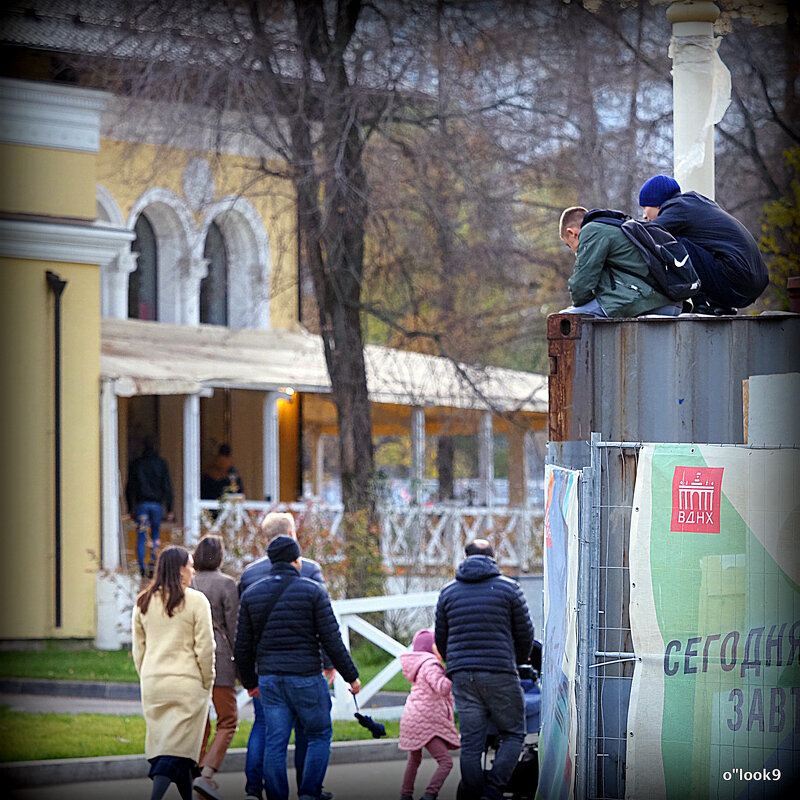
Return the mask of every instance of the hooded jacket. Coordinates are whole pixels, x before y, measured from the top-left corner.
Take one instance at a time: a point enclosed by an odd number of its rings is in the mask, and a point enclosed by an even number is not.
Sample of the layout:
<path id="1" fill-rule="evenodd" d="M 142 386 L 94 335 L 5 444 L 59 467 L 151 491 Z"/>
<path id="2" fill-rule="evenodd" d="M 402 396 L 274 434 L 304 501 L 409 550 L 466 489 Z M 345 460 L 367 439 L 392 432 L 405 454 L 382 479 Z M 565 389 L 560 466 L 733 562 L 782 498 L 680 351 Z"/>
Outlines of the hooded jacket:
<path id="1" fill-rule="evenodd" d="M 450 680 L 446 677 L 444 668 L 437 657 L 432 653 L 421 651 L 413 651 L 399 656 L 404 676 L 412 685 L 410 694 L 406 701 L 400 723 L 400 733 L 399 746 L 400 750 L 418 750 L 424 748 L 435 736 L 443 739 L 451 750 L 460 747 L 460 738 L 454 723 L 454 703 Z"/>
<path id="2" fill-rule="evenodd" d="M 447 665 L 446 674 L 450 676 L 460 670 L 469 670 L 517 674 L 517 665 L 528 661 L 533 641 L 533 628 L 524 596 L 517 582 L 502 575 L 494 559 L 484 555 L 472 555 L 465 559 L 456 571 L 456 579 L 442 589 L 436 607 L 435 643 Z"/>
<path id="3" fill-rule="evenodd" d="M 637 248 L 618 226 L 590 221 L 581 227 L 574 271 L 568 282 L 572 303 L 578 307 L 596 299 L 609 317 L 634 317 L 675 302 L 654 289 L 648 282 L 649 270 Z"/>
<path id="4" fill-rule="evenodd" d="M 301 577 L 289 562 L 273 563 L 269 577 L 256 583 L 243 593 L 240 604 L 234 653 L 242 684 L 247 689 L 255 688 L 261 675 L 273 674 L 278 675 L 311 676 L 319 675 L 322 670 L 320 647 L 324 647 L 335 667 L 346 682 L 351 683 L 358 677 L 358 672 L 345 646 L 325 588 L 312 580 Z M 288 585 L 269 611 L 272 599 L 287 580 Z"/>
<path id="5" fill-rule="evenodd" d="M 768 272 L 756 241 L 742 223 L 726 212 L 714 201 L 696 192 L 688 192 L 675 195 L 661 204 L 656 222 L 677 238 L 684 238 L 711 254 L 714 260 L 715 282 L 725 284 L 733 296 L 725 299 L 740 308 L 755 301 L 766 288 L 769 281 Z M 707 285 L 702 290 L 711 297 Z"/>

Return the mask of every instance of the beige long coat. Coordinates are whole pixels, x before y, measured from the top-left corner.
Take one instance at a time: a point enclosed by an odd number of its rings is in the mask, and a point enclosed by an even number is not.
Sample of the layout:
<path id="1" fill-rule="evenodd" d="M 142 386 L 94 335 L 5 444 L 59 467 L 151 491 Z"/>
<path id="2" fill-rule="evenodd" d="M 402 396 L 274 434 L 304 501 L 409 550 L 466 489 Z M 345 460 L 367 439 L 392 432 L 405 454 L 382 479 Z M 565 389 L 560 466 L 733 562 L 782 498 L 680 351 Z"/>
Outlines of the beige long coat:
<path id="1" fill-rule="evenodd" d="M 149 759 L 162 755 L 182 756 L 197 761 L 199 757 L 214 679 L 215 646 L 210 605 L 204 594 L 186 587 L 184 601 L 168 618 L 159 593 L 153 596 L 146 614 L 142 614 L 137 604 L 134 608 L 132 623 L 132 652 L 136 669 L 140 677 L 143 713 L 146 724 L 145 757 Z"/>
<path id="2" fill-rule="evenodd" d="M 216 647 L 216 670 L 215 685 L 233 687 L 237 676 L 233 660 L 232 646 L 235 642 L 239 599 L 236 583 L 234 579 L 218 570 L 198 570 L 194 576 L 191 586 L 200 591 L 208 598 L 211 607 Z"/>

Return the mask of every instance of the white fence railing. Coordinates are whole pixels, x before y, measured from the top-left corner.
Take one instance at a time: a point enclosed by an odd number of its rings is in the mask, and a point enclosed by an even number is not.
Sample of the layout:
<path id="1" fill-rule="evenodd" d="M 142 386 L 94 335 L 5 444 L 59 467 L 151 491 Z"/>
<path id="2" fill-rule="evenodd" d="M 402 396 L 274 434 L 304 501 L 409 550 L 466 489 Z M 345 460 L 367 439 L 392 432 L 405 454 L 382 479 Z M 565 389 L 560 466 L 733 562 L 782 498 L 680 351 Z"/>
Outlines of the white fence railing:
<path id="1" fill-rule="evenodd" d="M 381 550 L 385 566 L 390 570 L 418 567 L 425 569 L 456 566 L 462 559 L 464 545 L 473 538 L 485 537 L 493 544 L 498 562 L 502 567 L 515 567 L 525 572 L 541 564 L 541 538 L 542 510 L 529 506 L 483 507 L 467 507 L 444 504 L 431 504 L 422 506 L 385 506 L 379 509 Z M 205 533 L 235 531 L 242 565 L 264 550 L 259 537 L 259 525 L 268 511 L 288 511 L 294 514 L 299 530 L 325 529 L 330 540 L 337 540 L 343 515 L 342 504 L 325 504 L 312 501 L 274 504 L 246 499 L 239 495 L 233 495 L 225 502 L 201 501 L 201 530 Z"/>
<path id="2" fill-rule="evenodd" d="M 408 648 L 371 624 L 360 615 L 368 613 L 392 610 L 432 607 L 436 605 L 439 592 L 422 592 L 413 594 L 390 596 L 347 599 L 332 601 L 333 609 L 339 622 L 344 644 L 350 650 L 350 631 L 354 631 L 393 656 L 393 660 L 364 685 L 357 697 L 359 708 L 375 718 L 399 719 L 404 705 L 369 708 L 369 701 L 402 669 L 398 656 L 408 651 Z M 334 691 L 332 701 L 332 715 L 334 719 L 352 719 L 356 707 L 347 684 L 337 672 L 334 682 Z"/>

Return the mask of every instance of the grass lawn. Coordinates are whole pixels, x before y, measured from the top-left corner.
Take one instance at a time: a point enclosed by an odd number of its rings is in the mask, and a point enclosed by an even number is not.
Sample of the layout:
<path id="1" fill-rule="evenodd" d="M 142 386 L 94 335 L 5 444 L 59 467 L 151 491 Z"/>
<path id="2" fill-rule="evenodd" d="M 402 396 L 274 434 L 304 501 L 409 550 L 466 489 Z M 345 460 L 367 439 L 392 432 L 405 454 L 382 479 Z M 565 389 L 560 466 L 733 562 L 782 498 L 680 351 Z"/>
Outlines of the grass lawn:
<path id="1" fill-rule="evenodd" d="M 142 717 L 92 714 L 35 714 L 12 711 L 0 706 L 0 762 L 138 754 L 144 752 L 145 725 Z M 372 738 L 370 733 L 354 721 L 333 721 L 333 741 L 345 741 Z M 231 745 L 232 748 L 245 747 L 252 722 L 242 721 Z M 399 737 L 399 721 L 383 722 L 390 738 Z"/>
<path id="2" fill-rule="evenodd" d="M 63 650 L 54 645 L 48 649 L 40 652 L 32 651 L 16 651 L 0 652 L 0 678 L 20 678 L 62 680 L 77 680 L 138 683 L 138 676 L 134 667 L 130 650 L 112 651 L 88 650 Z M 361 680 L 364 685 L 393 659 L 389 654 L 365 640 L 353 649 L 352 655 L 360 673 Z M 410 685 L 399 672 L 383 689 L 389 691 L 410 691 Z"/>

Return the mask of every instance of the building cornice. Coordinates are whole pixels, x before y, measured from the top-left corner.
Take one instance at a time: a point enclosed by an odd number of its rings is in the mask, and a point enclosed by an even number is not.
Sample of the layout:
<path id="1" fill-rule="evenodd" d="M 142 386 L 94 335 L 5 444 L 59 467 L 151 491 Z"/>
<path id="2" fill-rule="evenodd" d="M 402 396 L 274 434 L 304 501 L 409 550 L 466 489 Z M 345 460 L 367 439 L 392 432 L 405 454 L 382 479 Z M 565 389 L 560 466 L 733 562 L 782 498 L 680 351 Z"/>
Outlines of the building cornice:
<path id="1" fill-rule="evenodd" d="M 23 80 L 0 78 L 0 142 L 92 153 L 99 152 L 101 114 L 110 95 L 95 90 L 57 84 Z"/>
<path id="2" fill-rule="evenodd" d="M 126 229 L 88 225 L 78 225 L 11 219 L 0 219 L 0 257 L 16 258 L 65 263 L 93 264 L 102 266 L 110 263 L 117 257 L 122 249 L 126 248 L 135 237 L 134 232 Z"/>

